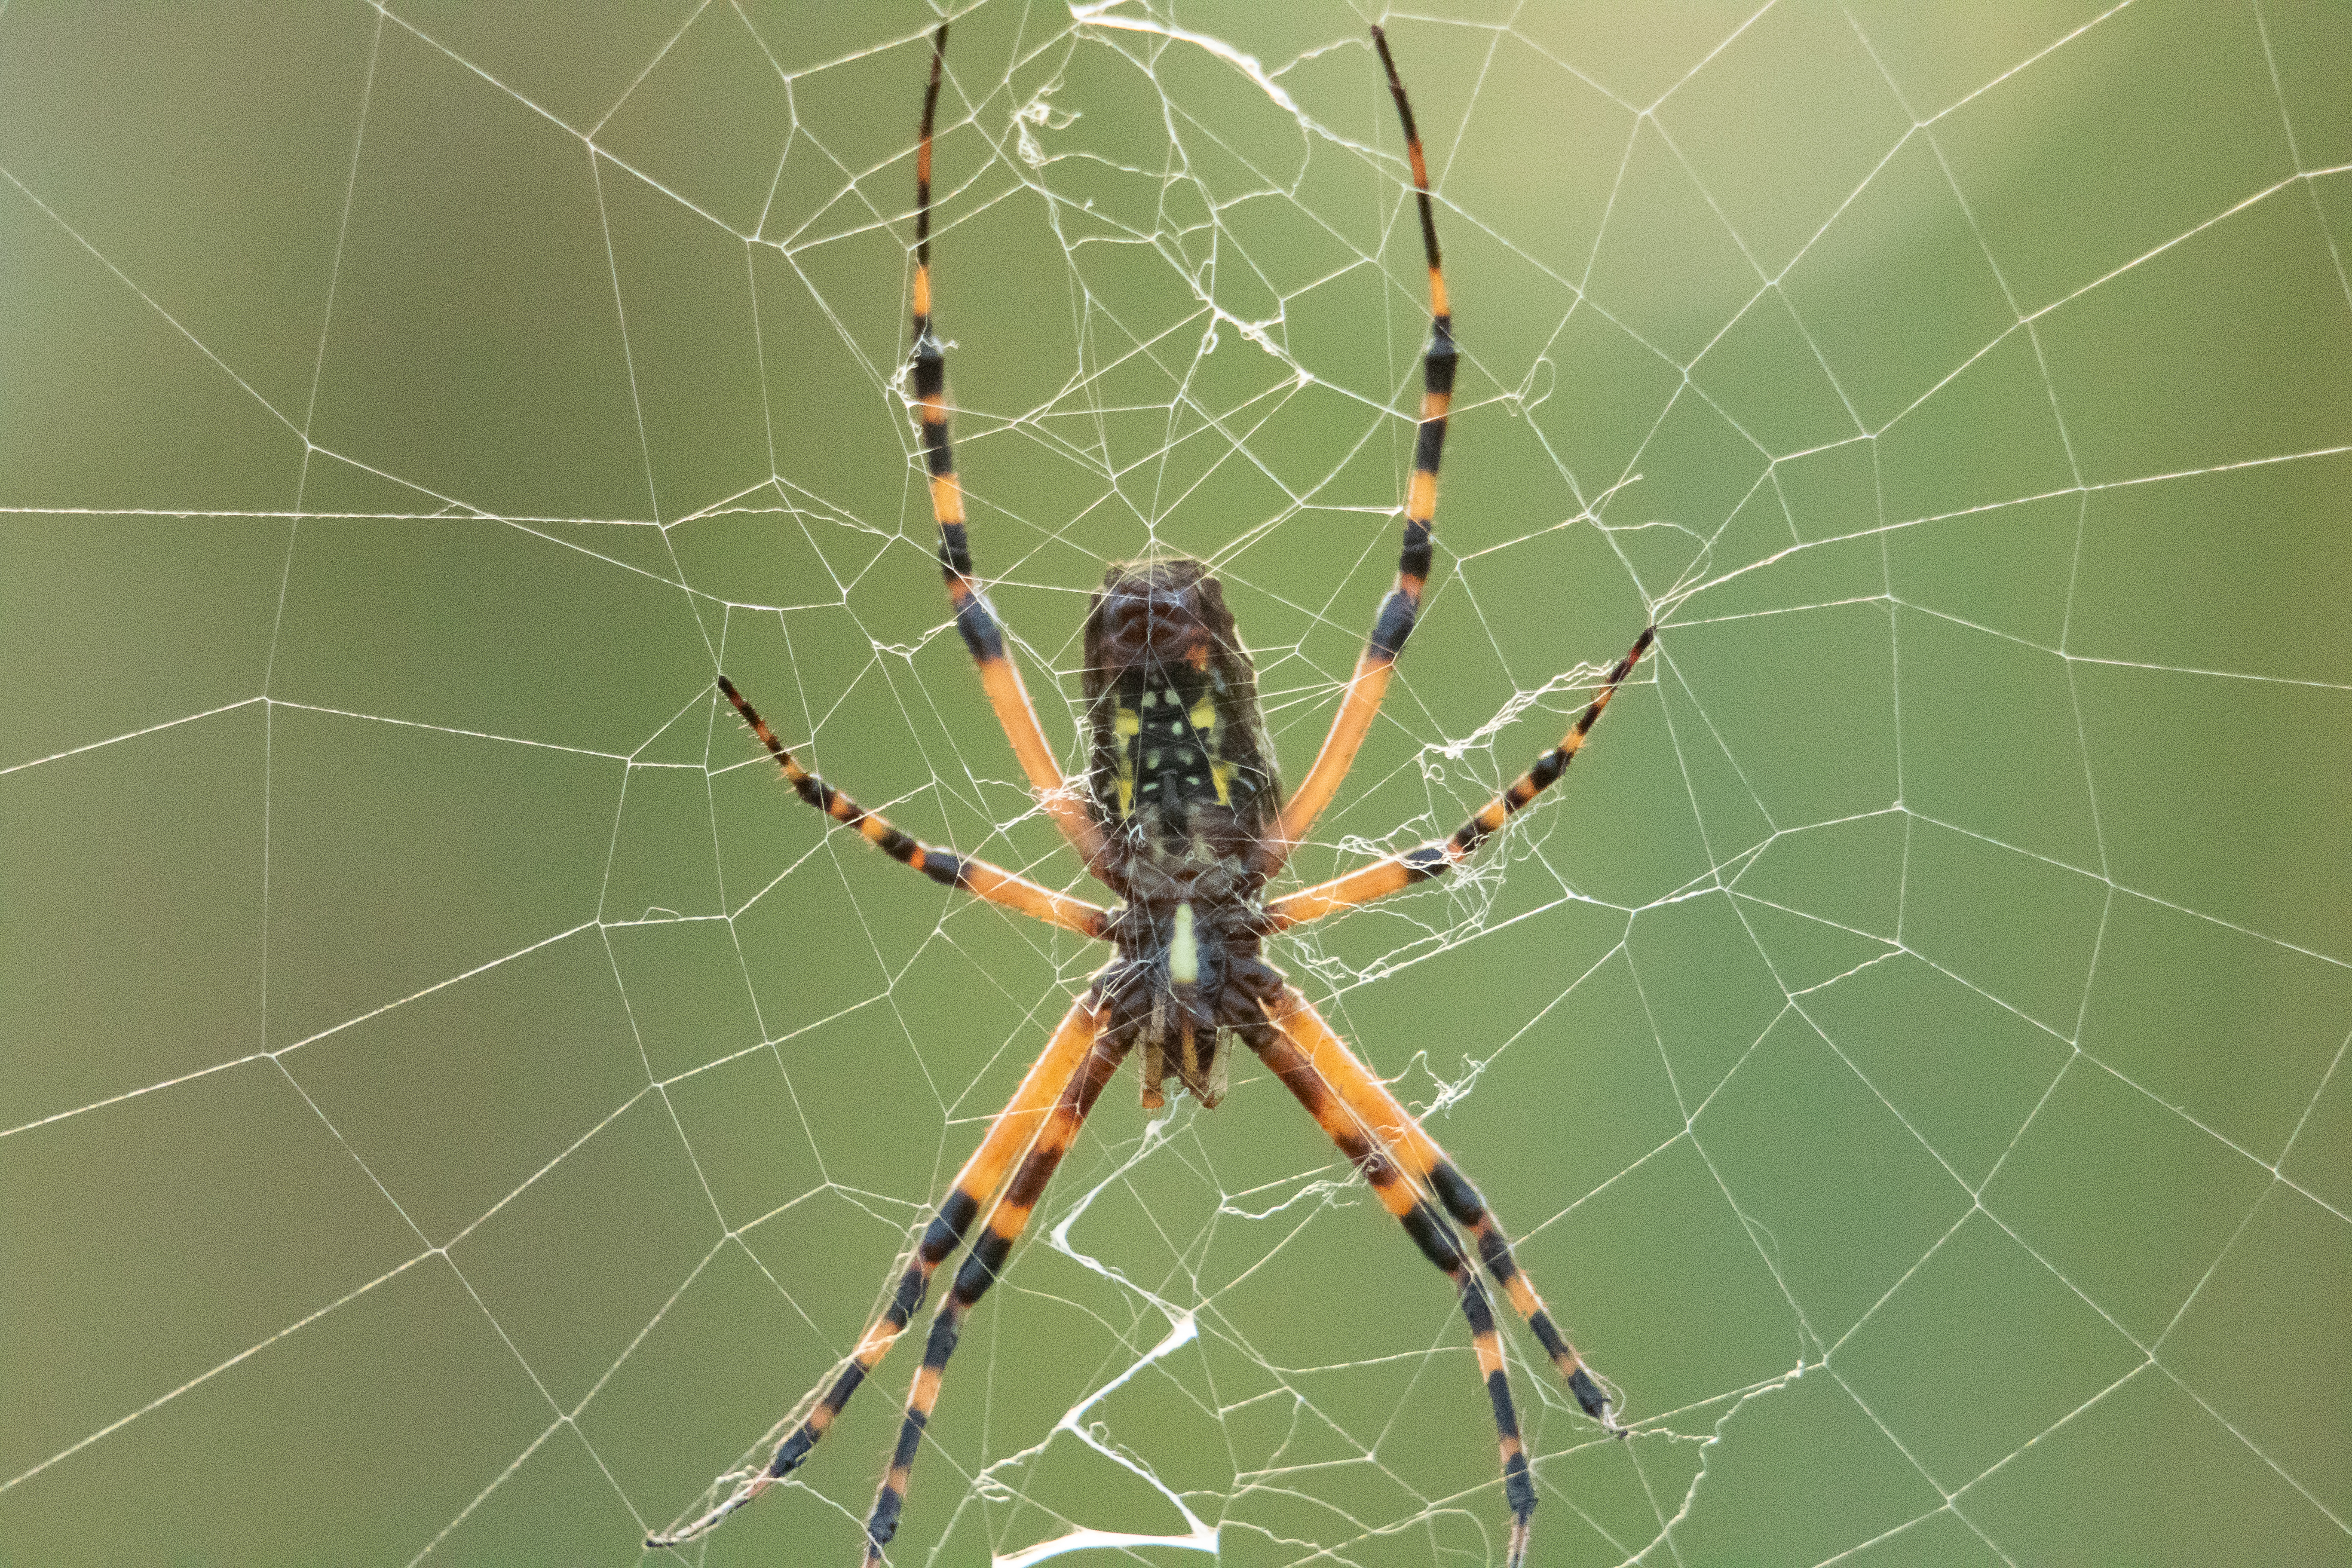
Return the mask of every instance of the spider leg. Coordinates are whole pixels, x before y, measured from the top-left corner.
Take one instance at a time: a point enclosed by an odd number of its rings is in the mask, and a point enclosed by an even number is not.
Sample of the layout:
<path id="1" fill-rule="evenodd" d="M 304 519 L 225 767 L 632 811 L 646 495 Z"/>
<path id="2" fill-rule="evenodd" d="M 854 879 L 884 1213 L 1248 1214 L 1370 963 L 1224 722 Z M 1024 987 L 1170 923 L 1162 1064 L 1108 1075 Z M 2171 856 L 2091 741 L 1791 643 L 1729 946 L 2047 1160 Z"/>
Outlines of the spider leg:
<path id="1" fill-rule="evenodd" d="M 982 1206 L 1002 1184 L 1016 1155 L 1036 1147 L 1096 1041 L 1103 1017 L 1099 994 L 1091 990 L 1072 1006 L 1006 1106 L 992 1121 L 982 1143 L 963 1165 L 928 1226 L 884 1310 L 862 1333 L 856 1349 L 808 1414 L 780 1444 L 763 1472 L 743 1482 L 714 1509 L 674 1531 L 647 1536 L 646 1546 L 658 1549 L 681 1544 L 708 1531 L 801 1465 L 924 1301 L 934 1272 L 958 1248 Z"/>
<path id="2" fill-rule="evenodd" d="M 1099 906 L 1062 894 L 982 860 L 957 855 L 911 837 L 803 767 L 746 699 L 722 674 L 717 680 L 722 693 L 766 748 L 802 799 L 843 825 L 850 826 L 884 853 L 939 882 L 1087 937 L 1101 938 L 1109 914 Z"/>
<path id="3" fill-rule="evenodd" d="M 877 1568 L 898 1524 L 911 1469 L 940 1392 L 945 1367 L 956 1346 L 964 1320 L 997 1278 L 1046 1186 L 1105 1086 L 1129 1049 L 1127 1040 L 1095 1037 L 1087 1058 L 1064 1083 L 1050 1113 L 1013 1174 L 931 1322 L 922 1363 L 914 1378 L 898 1441 L 866 1525 L 866 1568 Z"/>
<path id="4" fill-rule="evenodd" d="M 1326 882 L 1267 903 L 1265 931 L 1276 932 L 1380 899 L 1444 874 L 1468 860 L 1477 848 L 1544 790 L 1559 779 L 1581 749 L 1594 723 L 1654 637 L 1655 627 L 1647 628 L 1609 674 L 1599 691 L 1558 745 L 1541 755 L 1517 781 L 1444 840 L 1435 840 Z"/>
<path id="5" fill-rule="evenodd" d="M 1584 1412 L 1615 1436 L 1624 1432 L 1608 1414 L 1611 1401 L 1557 1327 L 1528 1276 L 1518 1268 L 1507 1239 L 1474 1185 L 1295 987 L 1286 985 L 1271 1016 L 1275 1025 L 1339 1098 L 1349 1112 L 1389 1150 L 1413 1180 L 1433 1194 L 1455 1220 L 1469 1231 L 1492 1278 L 1510 1299 Z"/>
<path id="6" fill-rule="evenodd" d="M 1410 158 L 1429 276 L 1432 334 L 1423 357 L 1423 389 L 1412 471 L 1404 503 L 1405 522 L 1395 584 L 1381 605 L 1368 643 L 1346 688 L 1339 711 L 1307 776 L 1286 805 L 1267 848 L 1269 872 L 1279 868 L 1328 804 L 1346 775 L 1380 708 L 1395 663 L 1415 623 L 1433 559 L 1432 538 L 1440 464 L 1458 356 L 1443 272 L 1423 151 L 1407 96 L 1381 27 L 1370 29 L 1401 119 Z"/>
<path id="7" fill-rule="evenodd" d="M 939 554 L 957 627 L 973 659 L 988 699 L 1028 779 L 1066 838 L 1083 855 L 1091 869 L 1100 864 L 1103 835 L 1066 784 L 1042 731 L 1036 710 L 1007 651 L 1003 628 L 979 586 L 969 545 L 965 513 L 951 450 L 944 347 L 934 331 L 929 266 L 932 149 L 935 114 L 941 84 L 947 24 L 934 33 L 931 68 L 922 112 L 919 150 L 916 262 L 912 302 L 912 380 L 919 414 L 930 500 L 940 535 Z"/>
<path id="8" fill-rule="evenodd" d="M 1524 1559 L 1536 1498 L 1491 1306 L 1461 1239 L 1399 1161 L 1392 1147 L 1356 1109 L 1322 1061 L 1297 1042 L 1292 1017 L 1268 1008 L 1271 1026 L 1254 1027 L 1244 1034 L 1266 1067 L 1288 1088 L 1372 1188 L 1423 1252 L 1454 1284 L 1471 1331 L 1479 1370 L 1490 1398 L 1496 1429 L 1506 1497 L 1513 1515 L 1507 1564 L 1518 1568 Z M 1286 1002 L 1297 994 L 1286 987 Z"/>

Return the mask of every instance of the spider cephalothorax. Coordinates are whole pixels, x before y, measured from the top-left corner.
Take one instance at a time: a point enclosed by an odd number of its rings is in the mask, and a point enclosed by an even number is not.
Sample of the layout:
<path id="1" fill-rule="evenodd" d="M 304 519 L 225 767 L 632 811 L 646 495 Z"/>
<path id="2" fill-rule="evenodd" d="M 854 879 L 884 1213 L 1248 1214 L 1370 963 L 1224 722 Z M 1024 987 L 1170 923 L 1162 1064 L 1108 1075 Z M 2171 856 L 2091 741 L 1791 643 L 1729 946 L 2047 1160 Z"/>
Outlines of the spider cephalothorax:
<path id="1" fill-rule="evenodd" d="M 1561 774 L 1654 635 L 1644 630 L 1560 742 L 1453 835 L 1271 900 L 1262 895 L 1345 779 L 1415 622 L 1431 568 L 1437 477 L 1457 362 L 1422 144 L 1381 28 L 1371 31 L 1404 132 L 1429 272 L 1433 320 L 1397 574 L 1317 757 L 1286 801 L 1262 729 L 1253 669 L 1219 583 L 1200 562 L 1174 557 L 1110 567 L 1084 626 L 1087 773 L 1078 788 L 1062 775 L 975 571 L 949 436 L 945 347 L 932 329 L 929 238 L 932 131 L 943 75 L 944 25 L 936 37 L 918 148 L 911 379 L 950 602 L 989 700 L 1039 801 L 1087 867 L 1121 900 L 1109 909 L 905 834 L 806 771 L 723 675 L 717 684 L 803 799 L 897 859 L 939 882 L 1111 946 L 1114 955 L 1074 1004 L 929 1221 L 886 1306 L 829 1383 L 818 1386 L 761 1472 L 739 1477 L 713 1507 L 647 1545 L 672 1547 L 704 1532 L 802 1464 L 925 1300 L 934 1274 L 981 1227 L 933 1319 L 891 1461 L 866 1523 L 866 1568 L 881 1568 L 962 1321 L 997 1278 L 1063 1157 L 1113 1073 L 1140 1046 L 1145 1106 L 1161 1106 L 1170 1075 L 1205 1106 L 1224 1096 L 1229 1044 L 1237 1037 L 1295 1097 L 1456 1290 L 1491 1405 L 1512 1524 L 1507 1563 L 1521 1565 L 1537 1498 L 1481 1267 L 1522 1318 L 1584 1413 L 1616 1433 L 1610 1396 L 1556 1326 L 1477 1191 L 1382 1083 L 1260 952 L 1263 939 L 1451 872 Z"/>
<path id="2" fill-rule="evenodd" d="M 1279 786 L 1259 722 L 1254 671 L 1217 580 L 1196 560 L 1172 558 L 1112 565 L 1092 600 L 1084 635 L 1090 810 L 1104 834 L 1103 879 L 1126 899 L 1106 933 L 1120 952 L 1104 984 L 1112 1013 L 1107 1035 L 1142 1047 L 1142 1104 L 1163 1105 L 1162 1083 L 1171 1072 L 1203 1106 L 1213 1107 L 1225 1094 L 1228 1029 L 1257 1024 L 1280 979 L 1259 957 L 1265 837 L 1280 805 Z"/>

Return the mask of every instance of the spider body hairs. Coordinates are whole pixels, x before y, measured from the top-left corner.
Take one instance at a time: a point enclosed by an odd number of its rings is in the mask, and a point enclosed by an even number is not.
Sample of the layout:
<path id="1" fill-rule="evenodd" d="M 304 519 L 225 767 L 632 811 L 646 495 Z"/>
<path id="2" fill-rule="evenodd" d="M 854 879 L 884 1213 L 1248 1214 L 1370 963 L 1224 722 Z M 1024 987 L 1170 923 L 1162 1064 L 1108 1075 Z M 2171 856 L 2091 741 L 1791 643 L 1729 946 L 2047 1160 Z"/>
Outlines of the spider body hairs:
<path id="1" fill-rule="evenodd" d="M 1421 141 L 1382 30 L 1370 30 L 1405 135 L 1429 273 L 1432 325 L 1398 570 L 1310 770 L 1286 800 L 1265 736 L 1251 662 L 1218 581 L 1201 562 L 1179 557 L 1112 564 L 1093 597 L 1083 629 L 1087 768 L 1076 789 L 1064 780 L 975 571 L 950 439 L 944 348 L 933 329 L 929 247 L 931 147 L 948 28 L 935 34 L 919 142 L 910 376 L 950 604 L 987 697 L 1040 801 L 1090 872 L 1119 898 L 1107 908 L 909 837 L 806 770 L 723 674 L 716 684 L 804 801 L 932 879 L 1110 946 L 1112 951 L 961 1170 L 905 1263 L 887 1303 L 836 1372 L 807 1395 L 764 1468 L 725 1478 L 717 1505 L 646 1544 L 671 1548 L 703 1534 L 801 1466 L 929 1298 L 934 1275 L 971 1240 L 929 1327 L 889 1463 L 866 1523 L 863 1563 L 878 1568 L 898 1524 L 911 1472 L 963 1323 L 1003 1268 L 1063 1157 L 1114 1072 L 1139 1047 L 1144 1106 L 1163 1106 L 1169 1079 L 1207 1108 L 1225 1097 L 1232 1042 L 1242 1041 L 1304 1108 L 1456 1291 L 1493 1412 L 1509 1527 L 1507 1563 L 1523 1563 L 1536 1498 L 1486 1278 L 1517 1312 L 1583 1412 L 1614 1436 L 1613 1402 L 1553 1321 L 1479 1192 L 1262 951 L 1265 938 L 1447 874 L 1561 775 L 1655 634 L 1644 628 L 1559 742 L 1454 834 L 1283 897 L 1264 894 L 1346 777 L 1415 623 L 1431 570 L 1437 482 L 1457 358 Z"/>

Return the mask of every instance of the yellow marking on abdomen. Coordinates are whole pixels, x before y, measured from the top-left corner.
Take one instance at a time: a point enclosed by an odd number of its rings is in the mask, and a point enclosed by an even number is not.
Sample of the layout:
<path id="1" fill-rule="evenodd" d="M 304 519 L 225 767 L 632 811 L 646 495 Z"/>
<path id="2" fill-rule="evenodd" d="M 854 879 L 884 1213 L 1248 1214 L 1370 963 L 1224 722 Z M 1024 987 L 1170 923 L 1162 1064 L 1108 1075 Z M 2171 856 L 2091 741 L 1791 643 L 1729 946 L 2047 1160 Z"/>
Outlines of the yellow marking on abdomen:
<path id="1" fill-rule="evenodd" d="M 1210 760 L 1211 778 L 1218 804 L 1232 806 L 1231 783 L 1235 772 L 1234 765 L 1222 756 L 1223 721 L 1213 695 L 1204 694 L 1185 715 L 1191 726 L 1202 739 L 1202 748 Z"/>
<path id="2" fill-rule="evenodd" d="M 1118 815 L 1123 820 L 1132 816 L 1136 785 L 1135 746 L 1141 729 L 1141 716 L 1138 710 L 1121 706 L 1115 710 L 1113 725 L 1118 763 Z"/>

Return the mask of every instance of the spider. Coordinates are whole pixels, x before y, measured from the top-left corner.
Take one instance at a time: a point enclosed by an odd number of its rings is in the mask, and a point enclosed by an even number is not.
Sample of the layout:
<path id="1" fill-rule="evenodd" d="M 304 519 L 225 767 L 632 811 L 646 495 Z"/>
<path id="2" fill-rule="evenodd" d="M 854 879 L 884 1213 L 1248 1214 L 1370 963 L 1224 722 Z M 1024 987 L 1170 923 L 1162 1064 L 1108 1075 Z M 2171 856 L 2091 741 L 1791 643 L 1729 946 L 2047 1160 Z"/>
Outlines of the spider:
<path id="1" fill-rule="evenodd" d="M 948 27 L 935 33 L 919 141 L 911 371 L 943 572 L 956 625 L 1029 782 L 1064 836 L 1120 901 L 1108 909 L 910 837 L 805 769 L 723 674 L 716 684 L 803 800 L 931 879 L 1109 945 L 1114 955 L 1075 1002 L 937 1208 L 885 1308 L 760 1471 L 700 1517 L 646 1542 L 662 1549 L 697 1538 L 800 1467 L 927 1300 L 930 1281 L 985 1212 L 985 1224 L 932 1320 L 895 1448 L 866 1526 L 865 1564 L 879 1564 L 900 1519 L 911 1469 L 962 1326 L 998 1275 L 1062 1159 L 1114 1071 L 1139 1046 L 1143 1106 L 1161 1107 L 1171 1076 L 1205 1109 L 1224 1098 L 1230 1042 L 1237 1037 L 1302 1104 L 1457 1292 L 1495 1417 L 1510 1522 L 1507 1563 L 1523 1563 L 1536 1497 L 1489 1300 L 1470 1249 L 1525 1321 L 1585 1414 L 1621 1436 L 1607 1394 L 1553 1322 L 1480 1194 L 1260 949 L 1264 938 L 1444 875 L 1560 776 L 1655 633 L 1645 628 L 1556 747 L 1452 835 L 1282 898 L 1261 896 L 1347 775 L 1415 621 L 1430 569 L 1437 479 L 1457 360 L 1423 149 L 1383 30 L 1370 28 L 1407 143 L 1429 275 L 1433 321 L 1398 573 L 1307 779 L 1286 802 L 1263 731 L 1252 665 L 1216 579 L 1202 563 L 1179 557 L 1111 565 L 1091 601 L 1083 633 L 1088 761 L 1081 784 L 1063 779 L 974 569 L 950 443 L 944 349 L 933 328 L 929 250 L 931 144 Z"/>

